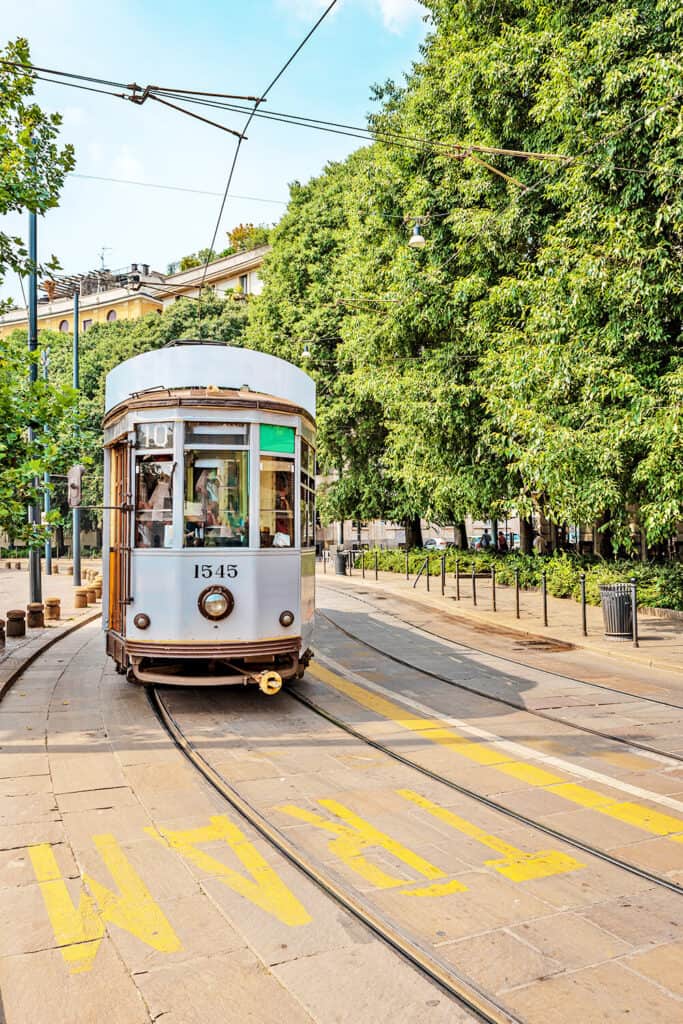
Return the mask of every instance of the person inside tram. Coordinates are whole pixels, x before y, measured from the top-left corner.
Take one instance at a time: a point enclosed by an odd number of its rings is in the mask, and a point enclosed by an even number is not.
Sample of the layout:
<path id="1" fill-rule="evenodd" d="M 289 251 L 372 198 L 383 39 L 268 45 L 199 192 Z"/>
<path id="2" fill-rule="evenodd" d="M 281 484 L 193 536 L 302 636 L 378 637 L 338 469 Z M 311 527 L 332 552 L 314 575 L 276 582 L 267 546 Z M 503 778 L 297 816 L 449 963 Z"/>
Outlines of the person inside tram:
<path id="1" fill-rule="evenodd" d="M 229 506 L 231 491 L 239 486 L 236 476 L 232 488 L 220 477 L 218 466 L 209 466 L 201 470 L 195 480 L 192 490 L 195 514 L 186 516 L 185 543 L 190 546 L 211 544 L 232 546 L 246 543 L 248 525 L 246 521 L 239 511 Z"/>
<path id="2" fill-rule="evenodd" d="M 158 470 L 158 462 L 155 466 L 143 463 L 138 484 L 137 545 L 143 547 L 165 547 L 167 539 L 167 527 L 171 525 L 172 509 L 172 475 L 164 469 Z"/>
<path id="3" fill-rule="evenodd" d="M 277 483 L 277 491 L 275 503 L 275 533 L 273 538 L 272 547 L 287 547 L 292 545 L 293 525 L 293 515 L 288 493 L 288 479 L 282 479 L 282 474 L 277 474 L 280 478 Z"/>

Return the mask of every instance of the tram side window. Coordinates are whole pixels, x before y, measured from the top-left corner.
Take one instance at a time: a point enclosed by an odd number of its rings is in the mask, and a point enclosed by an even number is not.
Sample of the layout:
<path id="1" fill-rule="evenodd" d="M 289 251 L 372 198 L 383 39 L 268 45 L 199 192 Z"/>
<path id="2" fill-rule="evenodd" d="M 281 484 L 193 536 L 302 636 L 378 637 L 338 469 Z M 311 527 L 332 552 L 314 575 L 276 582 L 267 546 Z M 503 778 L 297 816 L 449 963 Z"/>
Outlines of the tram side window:
<path id="1" fill-rule="evenodd" d="M 135 545 L 139 548 L 169 548 L 172 544 L 173 490 L 173 463 L 171 454 L 137 455 L 136 468 Z"/>
<path id="2" fill-rule="evenodd" d="M 301 446 L 301 547 L 313 547 L 315 543 L 315 455 L 312 446 L 302 439 Z"/>
<path id="3" fill-rule="evenodd" d="M 295 490 L 294 463 L 292 459 L 283 457 L 262 455 L 260 462 L 260 547 L 292 547 L 294 543 L 294 524 Z"/>
<path id="4" fill-rule="evenodd" d="M 248 547 L 249 541 L 248 499 L 249 493 L 248 463 L 249 457 L 247 450 L 221 451 L 199 450 L 192 449 L 185 452 L 185 484 L 184 529 L 186 547 Z"/>

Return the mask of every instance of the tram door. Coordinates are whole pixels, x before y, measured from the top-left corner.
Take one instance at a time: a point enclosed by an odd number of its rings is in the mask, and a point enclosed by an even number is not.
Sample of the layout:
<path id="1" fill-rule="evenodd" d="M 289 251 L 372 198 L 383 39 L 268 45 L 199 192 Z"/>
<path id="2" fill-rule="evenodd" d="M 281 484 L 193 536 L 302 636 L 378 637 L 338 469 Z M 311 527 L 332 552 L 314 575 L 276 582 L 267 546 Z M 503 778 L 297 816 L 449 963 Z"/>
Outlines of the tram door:
<path id="1" fill-rule="evenodd" d="M 127 510 L 131 503 L 130 484 L 130 446 L 124 442 L 111 448 L 111 516 L 109 566 L 109 629 L 121 635 L 125 635 L 126 606 L 129 595 L 129 576 L 131 537 L 131 517 Z"/>

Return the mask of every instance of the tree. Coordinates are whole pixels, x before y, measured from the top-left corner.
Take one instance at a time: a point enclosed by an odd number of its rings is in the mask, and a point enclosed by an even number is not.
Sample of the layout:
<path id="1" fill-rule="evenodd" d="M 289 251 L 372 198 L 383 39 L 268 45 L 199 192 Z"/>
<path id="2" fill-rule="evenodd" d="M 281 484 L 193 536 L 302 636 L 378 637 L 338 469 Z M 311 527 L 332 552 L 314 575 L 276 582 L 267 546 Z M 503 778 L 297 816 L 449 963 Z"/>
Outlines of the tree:
<path id="1" fill-rule="evenodd" d="M 56 439 L 64 424 L 73 422 L 72 412 L 75 396 L 69 388 L 53 388 L 40 379 L 28 385 L 29 366 L 38 360 L 39 353 L 28 354 L 25 341 L 21 347 L 4 344 L 0 349 L 0 528 L 22 542 L 36 545 L 42 541 L 44 531 L 29 528 L 26 521 L 26 505 L 42 501 L 41 487 L 35 487 L 45 472 L 58 472 L 65 464 Z M 57 149 L 56 140 L 61 119 L 58 114 L 46 115 L 31 99 L 34 76 L 25 68 L 30 59 L 27 41 L 20 38 L 0 50 L 0 215 L 30 210 L 41 214 L 56 205 L 65 174 L 74 166 L 72 146 Z M 23 275 L 32 269 L 23 240 L 0 232 L 0 283 L 9 269 Z M 28 425 L 34 426 L 32 442 L 28 436 Z M 47 266 L 56 266 L 54 259 Z"/>
<path id="2" fill-rule="evenodd" d="M 228 236 L 231 250 L 235 252 L 242 251 L 247 251 L 269 243 L 270 233 L 271 229 L 264 224 L 256 225 L 252 223 L 247 223 L 238 225 L 228 232 Z"/>
<path id="3" fill-rule="evenodd" d="M 66 175 L 75 165 L 73 147 L 66 145 L 60 150 L 56 143 L 61 118 L 59 114 L 45 114 L 38 105 L 30 101 L 33 91 L 34 75 L 26 68 L 30 61 L 29 47 L 26 39 L 18 38 L 0 50 L 0 216 L 30 210 L 41 214 L 57 205 L 59 193 Z M 0 231 L 0 284 L 9 269 L 23 276 L 30 270 L 27 251 L 23 240 Z M 48 269 L 56 266 L 54 259 L 47 265 Z"/>

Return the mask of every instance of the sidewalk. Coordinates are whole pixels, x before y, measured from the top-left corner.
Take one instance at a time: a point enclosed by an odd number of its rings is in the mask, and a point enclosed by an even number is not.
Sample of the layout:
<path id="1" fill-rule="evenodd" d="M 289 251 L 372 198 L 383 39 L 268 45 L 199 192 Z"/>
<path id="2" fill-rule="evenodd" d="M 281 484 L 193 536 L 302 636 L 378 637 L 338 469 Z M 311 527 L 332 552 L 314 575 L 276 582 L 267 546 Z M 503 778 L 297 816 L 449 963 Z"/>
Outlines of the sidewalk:
<path id="1" fill-rule="evenodd" d="M 319 580 L 381 589 L 395 598 L 408 598 L 474 624 L 517 634 L 540 647 L 555 643 L 559 649 L 578 648 L 647 668 L 654 668 L 683 675 L 683 620 L 662 618 L 639 613 L 638 620 L 640 645 L 637 649 L 630 642 L 605 638 L 601 607 L 587 606 L 587 636 L 582 636 L 581 605 L 571 600 L 548 596 L 548 627 L 543 626 L 542 592 L 520 590 L 520 619 L 516 618 L 514 588 L 496 584 L 496 612 L 492 608 L 492 587 L 490 578 L 476 577 L 477 606 L 473 605 L 471 576 L 460 576 L 460 601 L 456 596 L 456 586 L 452 573 L 447 576 L 445 595 L 441 596 L 441 581 L 439 576 L 430 576 L 430 592 L 426 588 L 426 577 L 421 577 L 416 587 L 414 573 L 408 582 L 404 575 L 380 571 L 376 583 L 374 569 L 367 569 L 363 580 L 360 569 L 354 569 L 351 577 L 336 576 L 329 565 L 326 574 L 318 562 L 316 574 Z"/>
<path id="2" fill-rule="evenodd" d="M 65 573 L 67 563 L 64 559 L 59 566 L 59 574 L 50 576 L 42 575 L 42 589 L 43 603 L 46 598 L 56 597 L 61 599 L 61 612 L 59 620 L 46 621 L 44 628 L 27 628 L 25 637 L 18 638 L 7 637 L 5 649 L 0 648 L 0 699 L 22 668 L 58 639 L 79 625 L 92 620 L 101 613 L 101 601 L 82 609 L 74 609 L 74 589 L 72 576 Z M 29 598 L 29 583 L 27 562 L 24 558 L 21 570 L 6 568 L 6 559 L 0 565 L 0 618 L 6 619 L 7 611 L 13 609 L 26 609 Z M 86 568 L 99 568 L 100 563 L 94 560 L 83 561 L 82 570 L 84 578 Z"/>

